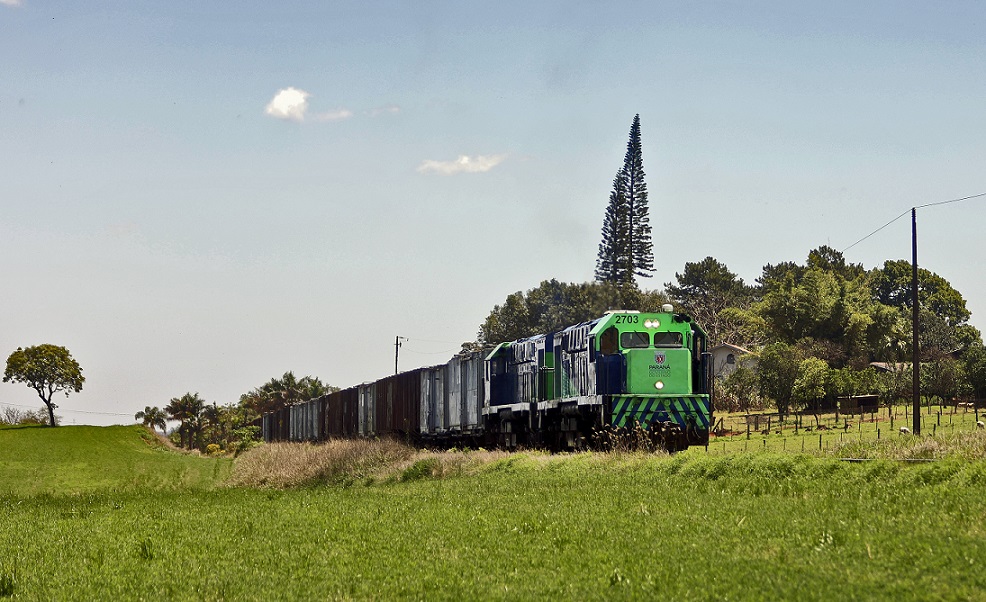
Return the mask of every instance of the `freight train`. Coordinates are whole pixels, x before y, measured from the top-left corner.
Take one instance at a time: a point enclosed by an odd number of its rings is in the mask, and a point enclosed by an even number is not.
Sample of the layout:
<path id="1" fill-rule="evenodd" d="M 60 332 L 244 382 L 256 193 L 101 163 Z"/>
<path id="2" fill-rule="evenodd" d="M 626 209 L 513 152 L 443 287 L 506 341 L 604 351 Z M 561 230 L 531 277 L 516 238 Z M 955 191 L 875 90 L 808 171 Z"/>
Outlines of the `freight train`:
<path id="1" fill-rule="evenodd" d="M 338 437 L 397 437 L 419 445 L 454 446 L 544 447 L 558 451 L 588 447 L 603 434 L 640 433 L 672 452 L 693 445 L 707 445 L 712 417 L 711 357 L 705 332 L 686 314 L 674 312 L 672 306 L 664 305 L 661 312 L 614 311 L 596 319 L 556 331 L 500 344 L 484 352 L 460 353 L 444 364 L 412 370 L 332 393 L 263 416 L 262 430 L 265 441 L 320 441 Z"/>

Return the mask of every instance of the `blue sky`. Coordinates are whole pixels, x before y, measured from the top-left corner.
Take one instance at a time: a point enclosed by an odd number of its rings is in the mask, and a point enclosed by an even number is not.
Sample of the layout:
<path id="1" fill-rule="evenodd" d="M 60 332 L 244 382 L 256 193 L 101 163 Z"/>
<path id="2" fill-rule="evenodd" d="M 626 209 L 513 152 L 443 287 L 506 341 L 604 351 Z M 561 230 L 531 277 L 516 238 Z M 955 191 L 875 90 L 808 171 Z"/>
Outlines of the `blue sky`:
<path id="1" fill-rule="evenodd" d="M 819 244 L 844 249 L 912 206 L 986 192 L 986 5 L 981 3 L 835 2 L 680 2 L 516 3 L 428 2 L 238 3 L 235 10 L 198 2 L 55 2 L 0 0 L 0 317 L 0 354 L 43 341 L 67 346 L 85 369 L 86 389 L 60 402 L 66 423 L 129 423 L 134 412 L 190 391 L 223 404 L 287 370 L 345 387 L 391 372 L 395 335 L 405 336 L 401 368 L 444 362 L 506 295 L 552 277 L 575 282 L 591 280 L 605 203 L 622 160 L 632 117 L 640 113 L 658 271 L 644 288 L 662 288 L 686 263 L 712 255 L 751 282 L 765 263 L 803 259 Z M 981 270 L 986 199 L 919 210 L 920 264 L 946 278 L 967 298 L 975 326 L 986 329 L 986 287 Z M 868 268 L 910 256 L 910 221 L 905 217 L 845 253 Z M 0 403 L 40 406 L 26 386 L 0 385 Z"/>

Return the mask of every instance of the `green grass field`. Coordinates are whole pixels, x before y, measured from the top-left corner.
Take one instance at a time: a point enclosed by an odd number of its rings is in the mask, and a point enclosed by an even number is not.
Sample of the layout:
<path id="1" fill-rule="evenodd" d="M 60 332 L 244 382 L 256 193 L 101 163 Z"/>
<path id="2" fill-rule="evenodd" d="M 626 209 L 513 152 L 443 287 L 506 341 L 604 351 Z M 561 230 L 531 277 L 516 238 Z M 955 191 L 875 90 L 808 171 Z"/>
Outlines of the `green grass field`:
<path id="1" fill-rule="evenodd" d="M 709 453 L 733 453 L 764 450 L 802 453 L 831 452 L 852 443 L 881 444 L 908 436 L 900 433 L 900 427 L 912 428 L 910 408 L 900 405 L 889 409 L 881 408 L 879 412 L 853 415 L 828 413 L 817 416 L 807 415 L 801 417 L 801 428 L 795 428 L 795 417 L 789 417 L 782 423 L 778 423 L 776 415 L 771 416 L 752 414 L 748 417 L 741 413 L 717 415 L 717 420 L 724 427 L 725 435 L 710 437 Z M 928 406 L 922 408 L 922 436 L 939 437 L 977 431 L 976 421 L 984 419 L 984 413 L 968 408 Z"/>
<path id="2" fill-rule="evenodd" d="M 313 479 L 330 482 L 286 489 L 222 486 L 229 463 L 149 447 L 137 428 L 0 430 L 0 562 L 0 596 L 26 600 L 91 599 L 139 600 L 402 599 L 456 600 L 609 599 L 983 600 L 986 590 L 986 461 L 968 456 L 986 445 L 986 435 L 972 431 L 956 441 L 940 440 L 941 461 L 913 464 L 886 459 L 851 464 L 830 456 L 784 452 L 716 453 L 694 450 L 673 457 L 637 454 L 580 454 L 568 456 L 474 452 L 388 456 L 375 464 L 351 462 Z M 102 470 L 82 469 L 86 457 L 101 457 Z M 151 477 L 158 464 L 165 475 L 198 475 L 194 478 Z M 253 457 L 284 458 L 259 447 Z M 14 483 L 51 477 L 53 482 Z M 7 472 L 10 457 L 21 462 Z"/>
<path id="3" fill-rule="evenodd" d="M 232 463 L 229 459 L 205 458 L 177 453 L 145 428 L 136 425 L 111 427 L 67 426 L 54 429 L 40 426 L 0 426 L 0 494 L 30 495 L 47 493 L 60 495 L 86 493 L 104 490 L 123 491 L 150 491 L 162 489 L 194 489 L 209 488 L 229 474 Z"/>

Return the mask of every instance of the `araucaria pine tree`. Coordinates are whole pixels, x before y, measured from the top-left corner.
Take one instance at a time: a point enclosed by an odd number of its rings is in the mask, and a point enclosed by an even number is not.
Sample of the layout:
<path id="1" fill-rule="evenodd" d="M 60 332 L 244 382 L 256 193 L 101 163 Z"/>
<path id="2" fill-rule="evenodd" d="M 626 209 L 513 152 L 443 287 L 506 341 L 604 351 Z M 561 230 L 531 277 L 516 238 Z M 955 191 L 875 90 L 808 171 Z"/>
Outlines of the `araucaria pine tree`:
<path id="1" fill-rule="evenodd" d="M 649 212 L 642 160 L 639 113 L 634 118 L 630 131 L 628 144 L 623 166 L 616 176 L 604 220 L 595 274 L 597 281 L 624 284 L 634 283 L 634 276 L 651 277 L 654 270 L 652 231 L 649 222 Z"/>

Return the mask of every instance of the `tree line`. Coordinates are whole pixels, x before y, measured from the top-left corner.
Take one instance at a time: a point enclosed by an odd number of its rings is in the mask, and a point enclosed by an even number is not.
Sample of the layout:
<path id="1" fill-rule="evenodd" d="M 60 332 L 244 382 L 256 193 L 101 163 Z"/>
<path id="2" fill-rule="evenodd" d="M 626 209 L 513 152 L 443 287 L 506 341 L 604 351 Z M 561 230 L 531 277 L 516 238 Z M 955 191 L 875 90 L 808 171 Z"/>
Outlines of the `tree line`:
<path id="1" fill-rule="evenodd" d="M 178 426 L 170 435 L 176 445 L 188 449 L 196 449 L 208 453 L 237 453 L 253 445 L 260 437 L 259 419 L 265 414 L 339 390 L 340 388 L 325 384 L 317 377 L 306 376 L 299 378 L 289 371 L 241 395 L 237 404 L 220 405 L 216 403 L 209 404 L 197 393 L 188 392 L 179 397 L 172 398 L 163 408 L 148 406 L 136 414 L 134 418 L 146 426 L 166 432 L 168 421 L 178 421 Z"/>
<path id="2" fill-rule="evenodd" d="M 666 302 L 691 315 L 707 331 L 712 345 L 728 343 L 752 352 L 730 376 L 721 376 L 717 394 L 720 409 L 732 410 L 771 406 L 783 413 L 807 408 L 821 399 L 849 395 L 879 394 L 887 401 L 907 398 L 910 391 L 911 332 L 910 264 L 903 260 L 888 260 L 874 270 L 847 262 L 841 253 L 824 245 L 809 252 L 805 263 L 789 262 L 765 265 L 755 283 L 749 285 L 713 256 L 686 265 L 662 290 L 640 290 L 636 287 L 605 282 L 570 284 L 551 279 L 526 292 L 515 292 L 493 308 L 479 328 L 477 339 L 481 346 L 549 332 L 598 317 L 611 308 L 656 311 Z M 919 335 L 924 395 L 941 399 L 964 397 L 986 398 L 986 353 L 980 332 L 968 322 L 971 315 L 961 294 L 944 278 L 926 269 L 919 269 Z M 871 363 L 879 363 L 884 372 L 878 373 Z"/>

